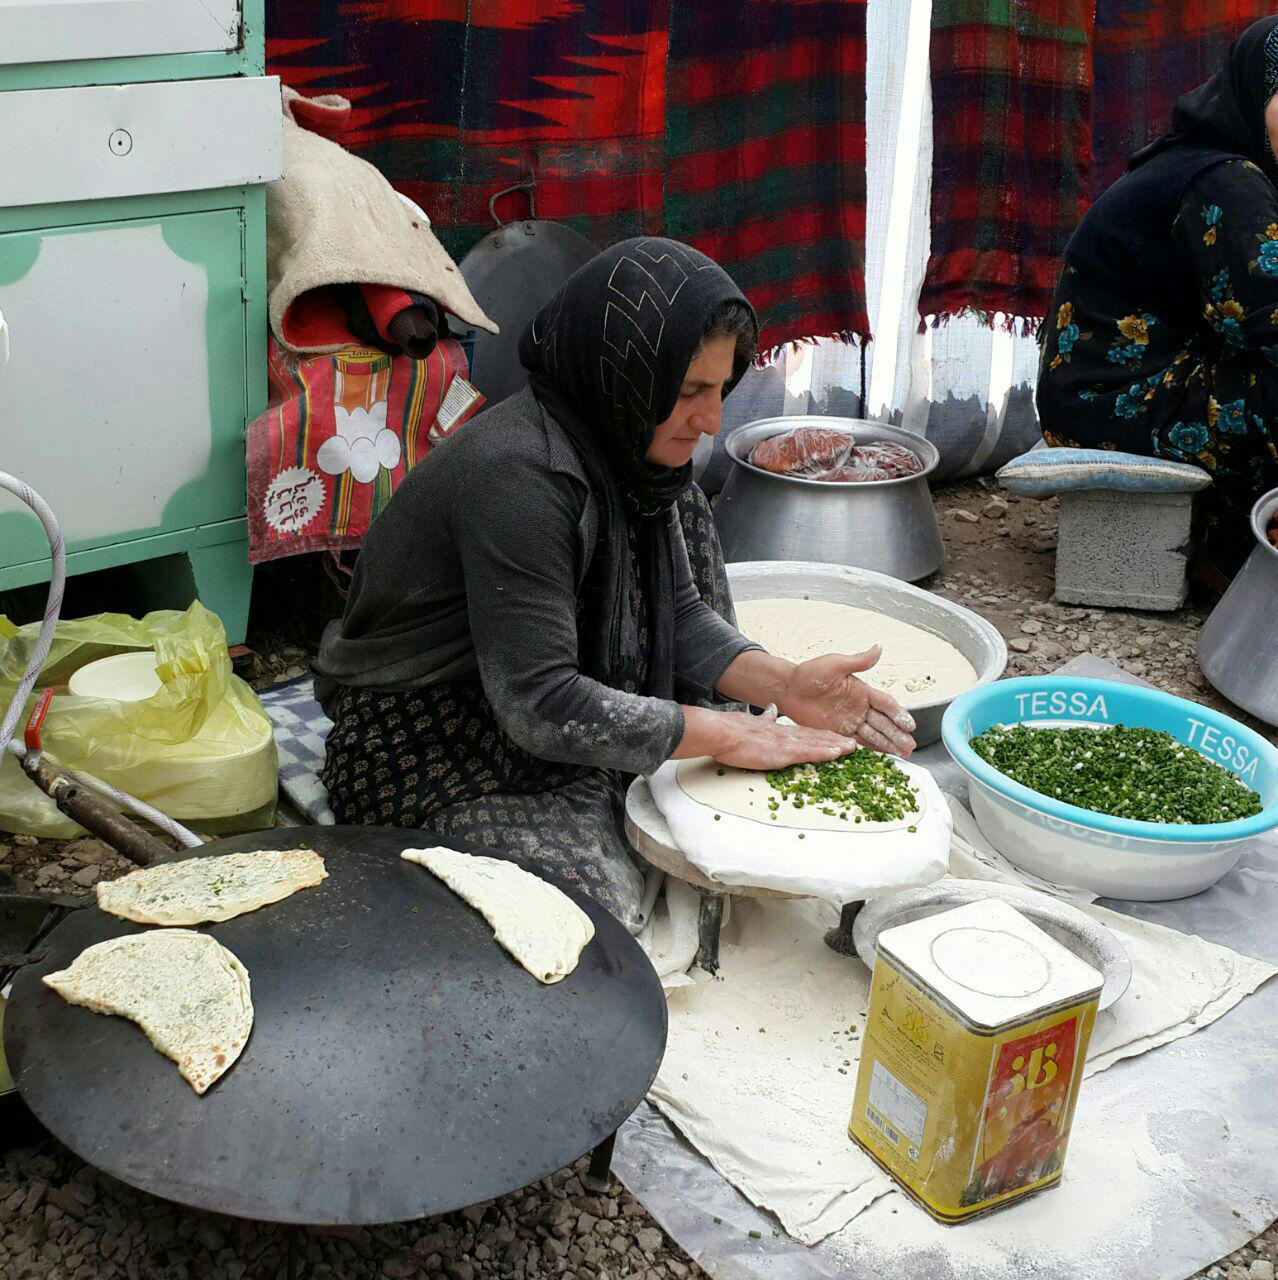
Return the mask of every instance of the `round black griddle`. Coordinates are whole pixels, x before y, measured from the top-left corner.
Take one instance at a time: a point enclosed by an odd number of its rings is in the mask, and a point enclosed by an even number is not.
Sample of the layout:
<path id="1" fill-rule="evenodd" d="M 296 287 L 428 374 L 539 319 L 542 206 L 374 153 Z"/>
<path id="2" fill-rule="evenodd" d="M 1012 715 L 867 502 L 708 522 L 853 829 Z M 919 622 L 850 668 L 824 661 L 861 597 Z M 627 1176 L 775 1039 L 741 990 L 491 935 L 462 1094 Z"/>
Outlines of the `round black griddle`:
<path id="1" fill-rule="evenodd" d="M 667 1022 L 662 986 L 639 946 L 607 912 L 569 887 L 564 889 L 590 916 L 597 930 L 574 972 L 557 985 L 541 985 L 496 944 L 487 922 L 425 869 L 400 859 L 401 849 L 441 843 L 420 833 L 377 828 L 307 826 L 220 840 L 197 855 L 308 845 L 322 854 L 330 878 L 283 901 L 221 924 L 201 926 L 237 955 L 249 973 L 256 1020 L 238 1063 L 201 1099 L 133 1022 L 70 1005 L 40 981 L 44 974 L 66 967 L 90 944 L 143 929 L 91 907 L 73 912 L 42 941 L 44 957 L 17 974 L 5 1023 L 6 1055 L 22 1096 L 43 1124 L 81 1157 L 128 1184 L 193 1207 L 255 1219 L 298 1224 L 368 1224 L 412 1219 L 456 1209 L 527 1185 L 605 1143 L 648 1091 L 664 1050 Z"/>

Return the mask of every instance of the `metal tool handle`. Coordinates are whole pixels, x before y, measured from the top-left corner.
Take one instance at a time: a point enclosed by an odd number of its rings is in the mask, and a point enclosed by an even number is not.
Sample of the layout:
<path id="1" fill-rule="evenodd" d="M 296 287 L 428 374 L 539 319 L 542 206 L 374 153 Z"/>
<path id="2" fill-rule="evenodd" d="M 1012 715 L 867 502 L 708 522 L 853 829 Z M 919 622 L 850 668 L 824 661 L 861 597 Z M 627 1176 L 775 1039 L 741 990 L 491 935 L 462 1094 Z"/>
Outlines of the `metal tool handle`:
<path id="1" fill-rule="evenodd" d="M 495 210 L 496 203 L 502 196 L 519 191 L 523 191 L 527 193 L 530 220 L 537 220 L 535 200 L 536 177 L 530 174 L 526 179 L 499 191 L 492 196 L 488 203 L 490 215 L 498 227 L 505 225 Z"/>
<path id="2" fill-rule="evenodd" d="M 53 800 L 58 809 L 94 835 L 99 837 L 129 859 L 142 866 L 152 865 L 170 856 L 172 852 L 170 848 L 123 816 L 86 788 L 81 786 L 46 760 L 42 754 L 30 753 L 22 761 L 23 768 L 33 782 Z"/>

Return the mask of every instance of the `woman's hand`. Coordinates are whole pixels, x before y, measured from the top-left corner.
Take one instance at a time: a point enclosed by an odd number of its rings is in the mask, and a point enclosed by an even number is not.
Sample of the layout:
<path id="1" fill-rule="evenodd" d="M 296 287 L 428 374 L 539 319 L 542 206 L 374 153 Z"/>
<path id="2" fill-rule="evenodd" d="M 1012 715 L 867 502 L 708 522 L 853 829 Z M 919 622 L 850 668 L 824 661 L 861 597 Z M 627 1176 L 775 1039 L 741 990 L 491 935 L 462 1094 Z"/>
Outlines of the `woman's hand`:
<path id="1" fill-rule="evenodd" d="M 774 711 L 762 716 L 730 713 L 736 731 L 721 748 L 713 753 L 713 758 L 720 764 L 748 770 L 765 771 L 780 769 L 796 764 L 831 761 L 842 757 L 857 749 L 857 743 L 852 739 L 824 729 L 779 724 Z"/>
<path id="2" fill-rule="evenodd" d="M 814 729 L 831 731 L 878 751 L 907 757 L 914 749 L 914 719 L 888 694 L 870 686 L 858 678 L 856 673 L 868 670 L 879 660 L 881 649 L 877 646 L 854 656 L 825 655 L 794 667 L 777 701 L 780 711 L 798 724 Z"/>
<path id="3" fill-rule="evenodd" d="M 837 759 L 856 749 L 858 744 L 850 738 L 824 729 L 778 724 L 774 707 L 764 716 L 684 706 L 685 732 L 671 758 L 682 759 L 710 756 L 721 764 L 749 770 L 764 771 L 785 768 L 792 764 L 813 763 Z"/>

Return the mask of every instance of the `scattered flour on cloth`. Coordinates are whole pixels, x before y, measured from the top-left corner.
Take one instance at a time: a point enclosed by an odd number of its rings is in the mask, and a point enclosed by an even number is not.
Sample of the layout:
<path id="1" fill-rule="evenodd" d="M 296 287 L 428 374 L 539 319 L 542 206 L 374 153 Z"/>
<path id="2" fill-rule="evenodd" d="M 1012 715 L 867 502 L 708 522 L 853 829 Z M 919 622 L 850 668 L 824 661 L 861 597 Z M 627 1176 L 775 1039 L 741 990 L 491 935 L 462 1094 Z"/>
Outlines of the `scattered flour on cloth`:
<path id="1" fill-rule="evenodd" d="M 846 1136 L 869 992 L 869 973 L 858 959 L 838 956 L 824 945 L 823 933 L 837 921 L 837 910 L 818 901 L 738 901 L 722 937 L 720 979 L 696 973 L 697 984 L 669 992 L 670 1030 L 666 1055 L 650 1098 L 708 1160 L 753 1203 L 774 1213 L 791 1237 L 813 1245 L 842 1228 L 895 1186 Z M 1085 1074 L 1090 1076 L 1122 1059 L 1191 1034 L 1221 1016 L 1278 970 L 1198 938 L 1091 906 L 1084 907 L 1113 931 L 1131 955 L 1134 979 L 1126 995 L 1097 1019 Z M 1100 1170 L 1105 1168 L 1106 1129 L 1095 1131 L 1083 1087 L 1069 1160 L 1071 1171 L 1086 1163 L 1090 1143 Z M 1061 1192 L 1053 1191 L 1049 1211 L 1059 1232 Z M 1151 1176 L 1160 1176 L 1155 1156 L 1149 1156 Z M 915 1212 L 911 1226 L 927 1219 Z"/>
<path id="2" fill-rule="evenodd" d="M 950 1228 L 936 1222 L 896 1190 L 825 1242 L 822 1249 L 842 1260 L 840 1271 L 847 1275 L 879 1274 L 886 1258 L 907 1254 L 913 1274 L 983 1280 L 995 1275 L 1072 1276 L 1104 1277 L 1134 1252 L 1152 1248 L 1156 1225 L 1148 1210 L 1164 1178 L 1187 1180 L 1196 1176 L 1178 1157 L 1161 1152 L 1151 1134 L 1147 1117 L 1157 1101 L 1148 1098 L 1149 1107 L 1132 1106 L 1130 1100 L 1099 1113 L 1087 1109 L 1084 1091 L 1071 1133 L 1065 1176 L 1058 1187 L 1018 1203 L 1015 1207 Z"/>

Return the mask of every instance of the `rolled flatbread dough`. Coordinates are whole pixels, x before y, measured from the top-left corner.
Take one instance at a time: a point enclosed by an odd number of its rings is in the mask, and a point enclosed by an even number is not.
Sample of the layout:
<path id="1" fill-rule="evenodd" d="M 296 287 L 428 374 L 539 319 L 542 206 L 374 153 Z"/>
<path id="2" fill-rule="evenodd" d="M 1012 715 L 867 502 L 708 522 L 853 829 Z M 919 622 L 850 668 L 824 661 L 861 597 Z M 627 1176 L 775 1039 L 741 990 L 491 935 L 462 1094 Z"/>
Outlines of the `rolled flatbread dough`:
<path id="1" fill-rule="evenodd" d="M 849 605 L 805 599 L 763 599 L 736 602 L 738 630 L 774 655 L 797 663 L 831 653 L 856 654 L 878 644 L 883 647 L 879 663 L 860 676 L 866 683 L 890 693 L 906 709 L 949 699 L 976 685 L 979 676 L 971 664 L 949 641 L 899 619 Z"/>
<path id="2" fill-rule="evenodd" d="M 159 1052 L 175 1061 L 181 1074 L 200 1096 L 233 1065 L 247 1042 L 253 1021 L 249 976 L 236 956 L 209 935 L 182 929 L 159 929 L 109 940 L 83 950 L 69 968 L 45 976 L 43 981 L 68 1001 L 98 1013 L 128 1018 L 139 1025 Z"/>
<path id="3" fill-rule="evenodd" d="M 96 887 L 98 905 L 104 911 L 138 923 L 177 926 L 227 920 L 281 900 L 300 890 L 320 884 L 327 876 L 322 857 L 312 849 L 268 850 L 191 858 L 141 869 L 109 882 L 100 882 Z"/>
<path id="4" fill-rule="evenodd" d="M 872 822 L 865 819 L 856 806 L 838 810 L 831 817 L 809 803 L 799 808 L 772 787 L 765 773 L 731 768 L 720 765 L 709 756 L 679 762 L 676 771 L 676 782 L 685 795 L 715 811 L 753 820 L 766 828 L 863 834 L 901 830 L 917 824 L 925 806 L 923 794 L 915 789 L 916 809 L 902 818 L 888 822 Z M 770 804 L 777 801 L 776 821 L 772 821 Z M 846 820 L 839 815 L 843 812 L 850 814 Z"/>
<path id="5" fill-rule="evenodd" d="M 401 857 L 426 868 L 486 919 L 494 930 L 496 941 L 536 979 L 545 984 L 556 983 L 575 970 L 583 950 L 595 934 L 591 918 L 557 888 L 508 861 L 438 848 L 403 850 Z"/>

